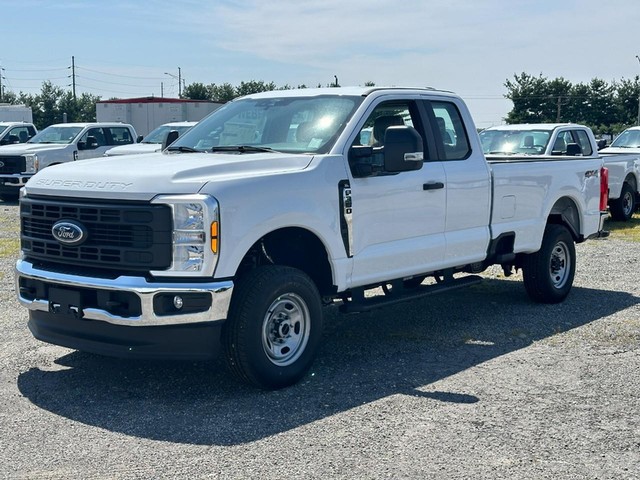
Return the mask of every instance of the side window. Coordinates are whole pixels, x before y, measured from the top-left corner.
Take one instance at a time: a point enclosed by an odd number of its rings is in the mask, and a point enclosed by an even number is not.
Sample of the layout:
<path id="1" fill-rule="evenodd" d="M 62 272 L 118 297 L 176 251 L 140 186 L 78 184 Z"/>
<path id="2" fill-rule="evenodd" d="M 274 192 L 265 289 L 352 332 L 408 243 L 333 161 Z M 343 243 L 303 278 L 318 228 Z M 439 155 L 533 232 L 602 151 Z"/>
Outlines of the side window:
<path id="1" fill-rule="evenodd" d="M 111 127 L 105 130 L 109 130 L 111 141 L 108 143 L 111 145 L 125 145 L 133 143 L 134 139 L 133 139 L 129 130 L 127 127 Z"/>
<path id="2" fill-rule="evenodd" d="M 103 146 L 107 145 L 104 133 L 102 128 L 91 128 L 81 137 L 80 141 L 86 143 L 88 138 L 88 137 L 92 137 L 96 139 L 98 146 Z"/>
<path id="3" fill-rule="evenodd" d="M 582 154 L 587 156 L 592 154 L 593 152 L 589 138 L 587 134 L 584 130 L 576 130 L 574 133 L 578 144 L 581 148 Z"/>
<path id="4" fill-rule="evenodd" d="M 407 125 L 416 128 L 420 131 L 416 126 L 418 113 L 414 102 L 402 101 L 400 102 L 384 102 L 377 106 L 364 124 L 355 140 L 354 145 L 361 145 L 377 147 L 384 145 L 384 135 L 388 127 L 396 125 Z"/>
<path id="5" fill-rule="evenodd" d="M 18 139 L 19 143 L 25 143 L 30 137 L 27 127 L 21 126 L 19 127 L 15 127 L 10 131 L 9 135 L 13 136 Z"/>
<path id="6" fill-rule="evenodd" d="M 417 106 L 414 101 L 402 100 L 397 101 L 390 101 L 384 102 L 376 106 L 365 122 L 360 131 L 356 136 L 352 146 L 384 147 L 385 133 L 388 127 L 405 125 L 415 128 L 422 137 L 425 158 L 427 157 L 426 140 L 424 136 L 419 118 L 419 114 Z M 382 149 L 379 148 L 374 151 L 372 158 L 373 166 L 380 171 L 384 162 L 383 159 Z M 350 164 L 351 169 L 354 176 L 359 176 L 354 165 Z"/>
<path id="7" fill-rule="evenodd" d="M 559 132 L 557 137 L 554 143 L 551 154 L 554 155 L 567 155 L 567 145 L 571 143 L 575 143 L 571 134 L 571 131 L 565 131 Z"/>
<path id="8" fill-rule="evenodd" d="M 471 151 L 466 131 L 460 113 L 455 105 L 451 102 L 433 101 L 430 104 L 437 124 L 435 129 L 436 141 L 440 141 L 444 152 L 444 159 L 449 160 L 460 160 L 468 157 Z"/>

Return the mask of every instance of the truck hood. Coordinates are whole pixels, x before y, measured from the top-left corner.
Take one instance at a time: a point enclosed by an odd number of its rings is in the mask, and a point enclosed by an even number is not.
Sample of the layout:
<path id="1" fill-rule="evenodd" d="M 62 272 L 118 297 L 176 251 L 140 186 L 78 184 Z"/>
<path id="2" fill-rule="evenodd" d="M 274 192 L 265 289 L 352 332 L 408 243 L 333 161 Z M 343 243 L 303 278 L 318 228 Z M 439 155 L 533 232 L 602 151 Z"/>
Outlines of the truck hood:
<path id="1" fill-rule="evenodd" d="M 111 148 L 105 152 L 105 156 L 113 156 L 124 155 L 137 154 L 150 153 L 157 152 L 161 150 L 162 146 L 161 144 L 149 143 L 138 143 L 136 144 L 124 145 Z"/>
<path id="2" fill-rule="evenodd" d="M 313 157 L 309 155 L 274 153 L 229 154 L 213 153 L 176 153 L 170 154 L 156 153 L 152 154 L 106 157 L 67 163 L 45 168 L 30 179 L 25 188 L 29 195 L 62 195 L 70 197 L 113 198 L 132 200 L 149 200 L 158 194 L 188 194 L 197 193 L 209 181 L 222 181 L 226 179 L 246 178 L 292 172 L 306 169 Z"/>
<path id="3" fill-rule="evenodd" d="M 0 147 L 0 155 L 18 155 L 30 153 L 37 153 L 44 150 L 50 151 L 55 150 L 59 150 L 67 148 L 70 144 L 58 144 L 36 143 L 32 144 L 26 143 L 18 144 L 7 145 Z"/>
<path id="4" fill-rule="evenodd" d="M 636 154 L 640 153 L 640 147 L 635 147 L 630 148 L 624 147 L 623 148 L 617 147 L 607 147 L 599 151 L 599 153 L 606 154 L 619 154 L 623 153 L 630 154 Z"/>

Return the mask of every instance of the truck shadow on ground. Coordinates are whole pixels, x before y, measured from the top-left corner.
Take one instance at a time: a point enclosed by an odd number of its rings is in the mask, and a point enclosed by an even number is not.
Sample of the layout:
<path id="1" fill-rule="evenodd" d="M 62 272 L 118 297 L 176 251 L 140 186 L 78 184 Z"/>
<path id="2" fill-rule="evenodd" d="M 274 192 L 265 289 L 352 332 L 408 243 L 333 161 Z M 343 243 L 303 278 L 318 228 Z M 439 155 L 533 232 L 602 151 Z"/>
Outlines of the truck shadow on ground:
<path id="1" fill-rule="evenodd" d="M 54 368 L 32 368 L 18 376 L 19 391 L 38 407 L 78 422 L 137 437 L 188 444 L 233 445 L 255 441 L 305 425 L 391 395 L 404 394 L 423 399 L 427 409 L 430 402 L 475 403 L 483 400 L 466 392 L 439 391 L 430 384 L 558 333 L 580 327 L 639 303 L 640 299 L 628 293 L 597 290 L 575 287 L 567 300 L 560 305 L 540 305 L 529 302 L 519 281 L 487 280 L 482 284 L 460 291 L 359 315 L 343 316 L 330 307 L 325 313 L 325 341 L 321 352 L 308 375 L 299 384 L 283 390 L 270 392 L 257 390 L 239 383 L 230 376 L 221 361 L 203 362 L 161 362 L 121 360 L 74 352 L 59 358 Z"/>

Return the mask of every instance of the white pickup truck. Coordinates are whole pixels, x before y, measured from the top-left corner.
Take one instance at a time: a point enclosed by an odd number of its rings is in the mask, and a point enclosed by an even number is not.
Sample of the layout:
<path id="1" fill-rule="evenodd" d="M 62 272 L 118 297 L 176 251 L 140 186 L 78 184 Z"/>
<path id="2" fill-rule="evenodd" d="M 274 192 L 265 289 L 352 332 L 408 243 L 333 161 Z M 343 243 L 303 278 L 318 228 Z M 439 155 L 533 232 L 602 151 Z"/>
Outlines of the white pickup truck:
<path id="1" fill-rule="evenodd" d="M 125 357 L 209 358 L 221 350 L 232 372 L 245 381 L 266 389 L 290 385 L 306 374 L 322 341 L 323 305 L 338 303 L 345 312 L 359 312 L 476 283 L 480 272 L 496 263 L 508 274 L 522 268 L 525 289 L 534 302 L 560 303 L 571 290 L 577 261 L 574 244 L 602 234 L 607 185 L 600 158 L 575 158 L 561 162 L 532 158 L 515 162 L 486 160 L 466 104 L 455 94 L 429 89 L 351 87 L 267 92 L 231 101 L 176 140 L 164 153 L 89 160 L 40 171 L 21 192 L 21 257 L 15 268 L 19 302 L 29 310 L 29 327 L 36 339 L 85 351 Z"/>
<path id="2" fill-rule="evenodd" d="M 631 141 L 633 136 L 624 134 L 615 140 L 618 145 L 598 151 L 596 140 L 590 128 L 577 124 L 565 123 L 563 124 L 519 124 L 490 127 L 479 133 L 484 152 L 491 158 L 503 158 L 533 155 L 554 158 L 570 158 L 574 156 L 589 157 L 602 156 L 604 166 L 608 169 L 609 197 L 608 203 L 611 216 L 614 220 L 629 221 L 637 207 L 640 193 L 640 146 L 636 152 L 620 146 L 627 140 Z M 640 127 L 637 133 L 640 137 Z"/>
<path id="3" fill-rule="evenodd" d="M 162 147 L 168 135 L 171 131 L 177 132 L 178 136 L 185 132 L 198 122 L 184 121 L 182 122 L 172 122 L 161 125 L 153 130 L 146 136 L 137 143 L 126 145 L 116 146 L 107 150 L 103 156 L 112 156 L 138 154 L 152 153 L 161 151 Z"/>
<path id="4" fill-rule="evenodd" d="M 119 123 L 68 123 L 52 125 L 44 129 L 25 143 L 0 146 L 0 198 L 7 200 L 17 199 L 19 190 L 38 171 L 46 167 L 63 163 L 102 156 L 106 150 L 112 146 L 130 144 L 136 141 L 136 132 L 131 125 Z"/>
<path id="5" fill-rule="evenodd" d="M 20 122 L 4 122 L 0 122 L 0 146 L 12 144 L 24 143 L 37 134 L 37 128 L 32 123 Z"/>

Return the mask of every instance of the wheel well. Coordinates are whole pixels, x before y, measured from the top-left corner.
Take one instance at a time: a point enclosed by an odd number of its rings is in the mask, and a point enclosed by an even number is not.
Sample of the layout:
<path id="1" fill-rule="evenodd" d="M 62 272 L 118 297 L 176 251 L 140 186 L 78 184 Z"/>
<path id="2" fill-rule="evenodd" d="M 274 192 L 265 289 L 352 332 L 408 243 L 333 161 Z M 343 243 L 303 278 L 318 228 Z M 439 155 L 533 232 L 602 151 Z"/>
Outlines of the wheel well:
<path id="1" fill-rule="evenodd" d="M 250 270 L 262 265 L 282 265 L 296 268 L 306 273 L 314 282 L 322 295 L 329 295 L 335 293 L 336 289 L 333 284 L 331 268 L 327 252 L 323 244 L 316 235 L 305 229 L 296 227 L 288 227 L 271 232 L 254 243 L 242 260 L 236 272 L 236 277 L 241 276 Z"/>
<path id="2" fill-rule="evenodd" d="M 632 188 L 634 192 L 634 194 L 637 190 L 637 181 L 636 177 L 632 174 L 630 174 L 625 178 L 624 183 L 628 183 Z"/>
<path id="3" fill-rule="evenodd" d="M 567 197 L 563 197 L 556 202 L 550 212 L 547 223 L 565 225 L 569 230 L 575 241 L 581 241 L 582 239 L 580 233 L 580 218 L 578 209 L 574 201 Z"/>

